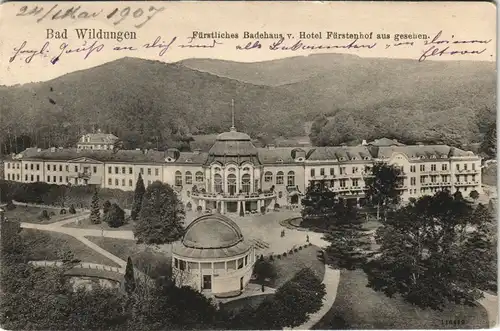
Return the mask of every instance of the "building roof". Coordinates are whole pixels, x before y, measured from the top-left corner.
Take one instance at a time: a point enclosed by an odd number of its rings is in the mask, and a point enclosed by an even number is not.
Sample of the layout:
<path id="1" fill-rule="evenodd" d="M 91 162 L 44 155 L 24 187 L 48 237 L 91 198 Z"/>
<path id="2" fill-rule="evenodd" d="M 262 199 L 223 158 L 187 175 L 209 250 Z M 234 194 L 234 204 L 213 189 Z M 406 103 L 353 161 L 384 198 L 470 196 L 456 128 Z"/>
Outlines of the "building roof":
<path id="1" fill-rule="evenodd" d="M 216 140 L 208 152 L 209 156 L 257 156 L 257 150 L 251 141 L 250 136 L 244 133 L 237 132 L 235 128 L 231 128 L 231 131 L 229 132 L 222 133 L 218 135 Z"/>
<path id="2" fill-rule="evenodd" d="M 119 138 L 112 134 L 108 133 L 102 133 L 98 132 L 100 133 L 91 133 L 83 135 L 78 143 L 81 144 L 109 144 L 114 143 L 119 140 Z M 84 141 L 87 137 L 89 141 Z"/>
<path id="3" fill-rule="evenodd" d="M 391 139 L 383 137 L 384 138 L 377 139 L 373 141 L 368 143 L 368 145 L 375 146 L 404 146 L 404 144 L 400 143 L 396 140 Z"/>
<path id="4" fill-rule="evenodd" d="M 208 214 L 197 218 L 188 226 L 182 240 L 173 244 L 173 252 L 178 255 L 193 258 L 216 258 L 236 256 L 246 252 L 251 246 L 245 241 L 241 231 L 237 224 L 226 216 L 219 214 Z"/>
<path id="5" fill-rule="evenodd" d="M 409 158 L 431 159 L 435 158 L 438 159 L 443 158 L 458 157 L 475 156 L 472 152 L 465 151 L 458 148 L 452 147 L 445 145 L 413 145 L 409 146 L 396 146 L 378 147 L 372 148 L 372 153 L 374 157 L 383 159 L 385 158 L 389 158 L 395 153 L 401 153 L 405 155 Z"/>

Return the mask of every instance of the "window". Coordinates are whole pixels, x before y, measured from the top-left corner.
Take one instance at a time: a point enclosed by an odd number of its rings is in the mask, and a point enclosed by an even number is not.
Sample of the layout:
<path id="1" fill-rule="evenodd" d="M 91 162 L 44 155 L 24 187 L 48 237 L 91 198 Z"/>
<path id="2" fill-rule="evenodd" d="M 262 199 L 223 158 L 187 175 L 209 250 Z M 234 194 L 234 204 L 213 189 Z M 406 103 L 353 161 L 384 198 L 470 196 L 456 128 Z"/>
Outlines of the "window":
<path id="1" fill-rule="evenodd" d="M 443 171 L 447 171 L 447 164 L 442 164 L 442 168 L 441 166 L 442 170 Z"/>
<path id="2" fill-rule="evenodd" d="M 40 165 L 38 164 L 36 164 L 36 170 L 39 171 L 40 169 Z"/>
<path id="3" fill-rule="evenodd" d="M 16 169 L 20 169 L 20 164 L 18 164 L 20 163 L 16 164 Z"/>
<path id="4" fill-rule="evenodd" d="M 421 164 L 420 166 L 420 170 L 421 172 L 425 171 L 425 164 Z"/>
<path id="5" fill-rule="evenodd" d="M 179 269 L 182 270 L 186 270 L 186 262 L 182 260 L 179 260 Z"/>
<path id="6" fill-rule="evenodd" d="M 189 171 L 188 170 L 185 174 L 185 180 L 186 184 L 192 184 L 192 173 Z M 148 169 L 149 171 L 151 170 L 149 169 Z"/>
<path id="7" fill-rule="evenodd" d="M 144 174 L 144 168 L 140 168 L 140 173 L 143 174 Z"/>
<path id="8" fill-rule="evenodd" d="M 93 166 L 93 173 L 97 173 L 97 167 L 95 166 Z"/>
<path id="9" fill-rule="evenodd" d="M 112 167 L 108 167 L 108 174 L 111 174 L 112 172 Z"/>
<path id="10" fill-rule="evenodd" d="M 330 168 L 330 175 L 333 176 L 334 176 L 334 168 Z"/>
<path id="11" fill-rule="evenodd" d="M 133 182 L 132 179 L 129 179 L 129 187 L 132 187 L 133 186 Z"/>
<path id="12" fill-rule="evenodd" d="M 126 174 L 126 167 L 122 167 L 122 174 Z"/>
<path id="13" fill-rule="evenodd" d="M 339 182 L 340 187 L 346 187 L 346 179 L 341 179 Z"/>
<path id="14" fill-rule="evenodd" d="M 250 193 L 250 186 L 251 182 L 250 175 L 248 174 L 244 174 L 242 177 L 242 191 L 245 193 Z"/>
<path id="15" fill-rule="evenodd" d="M 122 179 L 122 186 L 125 186 L 125 179 Z"/>
<path id="16" fill-rule="evenodd" d="M 115 174 L 119 174 L 119 168 L 117 167 L 115 167 Z"/>
<path id="17" fill-rule="evenodd" d="M 25 181 L 28 181 L 28 175 L 25 175 Z M 27 168 L 27 165 L 26 166 Z"/>
<path id="18" fill-rule="evenodd" d="M 276 184 L 280 185 L 284 184 L 284 173 L 281 171 L 280 170 L 277 174 L 276 179 Z"/>
<path id="19" fill-rule="evenodd" d="M 159 176 L 159 169 L 157 168 L 155 168 L 155 176 Z"/>
<path id="20" fill-rule="evenodd" d="M 456 170 L 460 170 L 460 164 L 456 164 Z"/>
<path id="21" fill-rule="evenodd" d="M 441 178 L 441 182 L 445 183 L 448 182 L 448 176 L 446 175 L 442 175 Z"/>
<path id="22" fill-rule="evenodd" d="M 34 165 L 32 164 L 30 164 L 30 170 L 34 170 Z M 55 166 L 54 167 L 55 169 Z"/>
<path id="23" fill-rule="evenodd" d="M 436 182 L 436 177 L 438 176 L 431 176 L 431 182 L 434 183 Z"/>
<path id="24" fill-rule="evenodd" d="M 325 169 L 324 168 L 320 168 L 320 175 L 323 176 L 325 175 Z"/>
<path id="25" fill-rule="evenodd" d="M 248 264 L 248 256 L 249 255 L 245 256 L 245 264 L 244 262 L 245 266 Z"/>
<path id="26" fill-rule="evenodd" d="M 264 176 L 264 181 L 267 182 L 272 182 L 273 180 L 273 176 L 272 172 L 269 172 L 269 171 L 265 173 Z"/>
<path id="27" fill-rule="evenodd" d="M 295 173 L 293 171 L 289 171 L 291 172 L 288 172 L 287 179 L 287 186 L 295 186 Z"/>
<path id="28" fill-rule="evenodd" d="M 117 179 L 115 179 L 115 186 L 119 186 L 119 180 Z"/>
<path id="29" fill-rule="evenodd" d="M 112 179 L 110 178 L 108 178 L 108 185 L 112 185 Z"/>
<path id="30" fill-rule="evenodd" d="M 10 163 L 7 163 L 7 169 L 10 169 Z"/>
<path id="31" fill-rule="evenodd" d="M 53 171 L 57 171 L 57 167 L 54 163 L 53 167 Z"/>
<path id="32" fill-rule="evenodd" d="M 78 172 L 78 166 L 74 166 L 74 172 Z"/>
<path id="33" fill-rule="evenodd" d="M 203 172 L 199 171 L 197 173 L 196 171 L 195 178 L 196 182 L 202 182 L 204 181 L 204 177 Z"/>
<path id="34" fill-rule="evenodd" d="M 131 167 L 129 167 L 129 174 L 133 174 L 133 168 Z"/>
<path id="35" fill-rule="evenodd" d="M 283 194 L 281 190 L 278 194 L 278 197 L 281 198 L 282 198 Z"/>
<path id="36" fill-rule="evenodd" d="M 421 177 L 420 178 L 420 182 L 421 184 L 425 183 L 425 177 L 423 176 Z"/>
<path id="37" fill-rule="evenodd" d="M 410 184 L 412 185 L 416 185 L 416 177 L 411 177 L 410 180 Z"/>
<path id="38" fill-rule="evenodd" d="M 315 177 L 315 169 L 313 168 L 311 169 L 310 170 L 310 175 L 311 177 Z"/>
<path id="39" fill-rule="evenodd" d="M 358 179 L 352 179 L 352 186 L 357 187 L 359 186 Z"/>
<path id="40" fill-rule="evenodd" d="M 232 174 L 229 174 L 227 177 L 228 192 L 230 195 L 234 195 L 236 192 L 236 185 L 237 181 L 236 179 L 236 175 Z"/>
<path id="41" fill-rule="evenodd" d="M 61 175 L 59 178 L 59 182 L 62 182 L 63 181 L 63 177 Z"/>
<path id="42" fill-rule="evenodd" d="M 340 175 L 342 175 L 346 174 L 345 167 L 340 167 Z"/>
<path id="43" fill-rule="evenodd" d="M 62 172 L 63 170 L 62 169 L 62 165 L 59 165 L 59 171 Z M 38 166 L 37 169 L 38 171 Z"/>
<path id="44" fill-rule="evenodd" d="M 464 164 L 464 170 L 467 170 L 468 168 L 468 164 Z"/>
<path id="45" fill-rule="evenodd" d="M 239 269 L 243 268 L 244 260 L 245 259 L 241 258 L 237 260 L 238 265 L 237 269 Z"/>
<path id="46" fill-rule="evenodd" d="M 431 171 L 436 171 L 436 164 L 431 164 Z"/>
<path id="47" fill-rule="evenodd" d="M 475 168 L 476 164 L 474 163 L 470 164 L 472 165 L 472 170 L 476 170 L 476 166 Z"/>
<path id="48" fill-rule="evenodd" d="M 178 268 L 179 266 L 179 260 L 176 258 L 174 258 L 174 264 L 175 268 Z"/>
<path id="49" fill-rule="evenodd" d="M 474 175 L 472 175 L 472 181 L 475 182 L 476 180 L 476 176 Z"/>
<path id="50" fill-rule="evenodd" d="M 353 167 L 352 170 L 353 175 L 354 174 L 358 173 L 358 167 Z"/>
<path id="51" fill-rule="evenodd" d="M 411 167 L 410 165 L 410 172 L 414 173 L 415 171 L 416 173 L 416 168 L 413 164 Z"/>
<path id="52" fill-rule="evenodd" d="M 11 173 L 7 174 L 7 179 L 10 180 L 11 178 L 10 179 L 11 175 L 9 174 Z"/>
<path id="53" fill-rule="evenodd" d="M 47 170 L 50 171 L 50 164 L 47 164 Z"/>
<path id="54" fill-rule="evenodd" d="M 65 182 L 68 183 L 69 181 L 68 180 L 68 176 L 65 177 Z"/>
<path id="55" fill-rule="evenodd" d="M 215 174 L 214 177 L 214 191 L 221 194 L 223 185 L 222 176 L 220 174 Z"/>
<path id="56" fill-rule="evenodd" d="M 175 176 L 175 186 L 182 186 L 182 173 L 180 171 L 176 171 Z M 143 172 L 143 168 L 141 168 L 141 173 Z"/>
<path id="57" fill-rule="evenodd" d="M 147 168 L 147 175 L 150 176 L 151 174 L 151 168 Z"/>
<path id="58" fill-rule="evenodd" d="M 53 182 L 55 183 L 57 180 L 56 176 L 53 176 Z"/>
<path id="59" fill-rule="evenodd" d="M 47 182 L 50 182 L 50 176 L 47 176 Z"/>

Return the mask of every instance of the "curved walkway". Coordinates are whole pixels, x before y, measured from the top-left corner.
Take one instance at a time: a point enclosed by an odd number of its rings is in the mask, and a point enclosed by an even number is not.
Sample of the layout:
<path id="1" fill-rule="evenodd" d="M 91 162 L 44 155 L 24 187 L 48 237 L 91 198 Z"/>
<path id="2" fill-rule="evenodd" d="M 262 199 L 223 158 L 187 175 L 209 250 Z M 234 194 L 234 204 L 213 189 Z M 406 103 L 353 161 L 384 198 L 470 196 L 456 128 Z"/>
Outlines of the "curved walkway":
<path id="1" fill-rule="evenodd" d="M 97 269 L 124 274 L 125 274 L 125 268 L 120 268 L 114 267 L 107 265 L 91 263 L 83 262 L 79 262 L 81 263 L 75 263 L 73 267 L 74 268 L 78 268 Z M 32 261 L 28 262 L 32 265 L 37 266 L 55 266 L 59 267 L 64 265 L 64 262 L 60 261 L 44 261 L 38 260 L 36 261 Z"/>
<path id="2" fill-rule="evenodd" d="M 477 301 L 485 308 L 485 309 L 487 313 L 489 321 L 489 328 L 493 328 L 498 325 L 498 317 L 499 311 L 498 300 L 498 296 L 493 295 L 485 292 L 483 292 L 484 296 L 485 297 Z"/>

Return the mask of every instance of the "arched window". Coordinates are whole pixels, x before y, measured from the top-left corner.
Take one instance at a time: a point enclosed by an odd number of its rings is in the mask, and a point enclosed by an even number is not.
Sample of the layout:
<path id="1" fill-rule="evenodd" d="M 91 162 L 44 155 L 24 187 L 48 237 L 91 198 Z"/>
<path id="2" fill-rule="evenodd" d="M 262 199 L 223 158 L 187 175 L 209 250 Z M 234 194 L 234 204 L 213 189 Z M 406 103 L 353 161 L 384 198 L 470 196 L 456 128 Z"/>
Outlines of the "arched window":
<path id="1" fill-rule="evenodd" d="M 272 182 L 273 180 L 273 176 L 272 172 L 269 172 L 269 171 L 265 173 L 264 177 L 264 181 L 267 182 Z"/>
<path id="2" fill-rule="evenodd" d="M 236 194 L 237 179 L 235 174 L 229 174 L 227 178 L 228 188 L 228 192 L 231 196 L 232 195 Z"/>
<path id="3" fill-rule="evenodd" d="M 214 177 L 214 188 L 215 192 L 219 193 L 222 192 L 223 185 L 222 176 L 219 174 L 215 174 Z"/>
<path id="4" fill-rule="evenodd" d="M 182 186 L 182 173 L 180 171 L 176 171 L 175 176 L 175 186 Z"/>
<path id="5" fill-rule="evenodd" d="M 244 174 L 242 177 L 242 189 L 244 193 L 250 193 L 250 188 L 251 182 L 250 175 L 248 174 Z"/>
<path id="6" fill-rule="evenodd" d="M 287 179 L 287 186 L 295 186 L 295 175 L 294 171 L 290 171 L 288 174 Z"/>
<path id="7" fill-rule="evenodd" d="M 192 173 L 189 171 L 188 170 L 185 174 L 185 183 L 188 184 L 192 184 Z"/>
<path id="8" fill-rule="evenodd" d="M 204 181 L 204 177 L 203 172 L 199 171 L 197 173 L 196 171 L 195 178 L 196 182 L 202 182 Z"/>
<path id="9" fill-rule="evenodd" d="M 276 176 L 276 184 L 284 184 L 284 173 L 281 171 L 279 171 Z"/>

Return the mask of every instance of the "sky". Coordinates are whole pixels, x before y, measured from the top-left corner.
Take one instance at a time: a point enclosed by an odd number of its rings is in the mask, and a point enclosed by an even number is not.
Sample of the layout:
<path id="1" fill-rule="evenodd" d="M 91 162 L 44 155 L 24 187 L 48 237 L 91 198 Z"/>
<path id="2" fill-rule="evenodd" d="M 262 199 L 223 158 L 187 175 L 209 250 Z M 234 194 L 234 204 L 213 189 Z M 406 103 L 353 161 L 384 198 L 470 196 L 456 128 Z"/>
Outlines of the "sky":
<path id="1" fill-rule="evenodd" d="M 0 45 L 0 85 L 10 85 L 49 80 L 73 71 L 91 68 L 127 56 L 167 62 L 174 62 L 188 58 L 209 58 L 245 62 L 264 61 L 288 57 L 320 53 L 346 53 L 366 57 L 401 58 L 417 61 L 446 61 L 453 60 L 496 61 L 496 8 L 492 3 L 464 2 L 416 2 L 412 3 L 396 2 L 391 3 L 371 2 L 265 2 L 140 2 L 108 3 L 90 2 L 30 3 L 21 3 L 0 4 L 0 34 L 2 38 Z M 75 29 L 94 29 L 108 31 L 136 33 L 136 40 L 96 40 L 92 53 L 81 49 L 95 42 L 87 38 L 78 39 Z M 194 31 L 238 33 L 238 39 L 216 39 L 216 47 L 185 47 L 190 46 L 213 46 L 214 38 L 189 40 Z M 252 38 L 243 39 L 244 31 L 251 32 L 282 33 L 284 38 L 278 48 L 285 46 L 287 50 L 269 48 L 279 39 Z M 327 32 L 372 34 L 372 39 L 327 39 Z M 77 8 L 76 18 L 52 19 L 53 15 L 61 9 L 63 13 L 72 7 Z M 60 32 L 67 28 L 67 39 L 48 39 L 47 29 Z M 396 34 L 427 36 L 427 40 L 417 39 L 393 40 Z M 157 37 L 167 45 L 173 40 L 166 51 L 161 52 L 164 47 L 144 47 L 145 43 L 152 45 Z M 307 49 L 289 49 L 300 41 Z M 85 13 L 99 13 L 95 18 L 85 18 Z M 317 39 L 300 38 L 301 31 Z M 377 39 L 377 34 L 390 35 L 390 39 Z M 257 46 L 251 49 L 239 49 L 248 45 Z M 30 14 L 35 7 L 39 10 L 39 14 Z M 316 49 L 320 47 L 335 47 L 328 49 Z M 44 15 L 57 4 L 49 14 Z"/>

